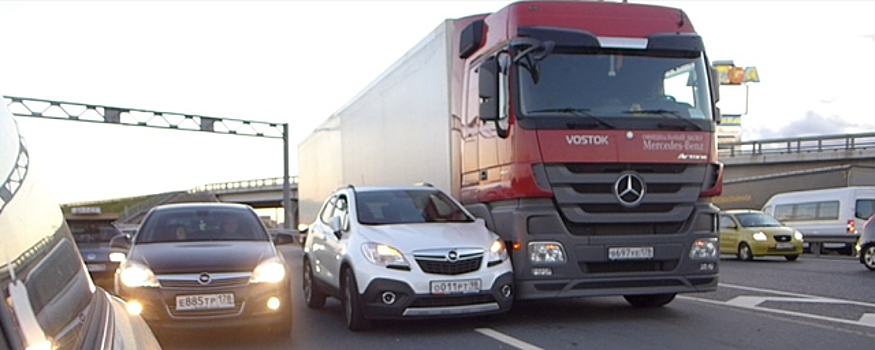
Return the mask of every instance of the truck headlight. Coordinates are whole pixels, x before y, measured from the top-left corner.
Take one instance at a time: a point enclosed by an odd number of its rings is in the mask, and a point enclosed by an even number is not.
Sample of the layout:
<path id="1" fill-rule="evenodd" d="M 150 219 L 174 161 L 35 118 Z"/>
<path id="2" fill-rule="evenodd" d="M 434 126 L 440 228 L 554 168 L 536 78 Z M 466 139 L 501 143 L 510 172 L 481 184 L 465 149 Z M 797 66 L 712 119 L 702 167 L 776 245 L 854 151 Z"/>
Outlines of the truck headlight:
<path id="1" fill-rule="evenodd" d="M 286 272 L 283 263 L 277 259 L 270 259 L 262 262 L 255 268 L 250 278 L 250 283 L 276 283 L 282 281 L 285 277 Z"/>
<path id="2" fill-rule="evenodd" d="M 690 258 L 694 260 L 711 259 L 715 259 L 718 255 L 718 238 L 706 238 L 704 239 L 699 239 L 694 242 L 690 250 Z"/>
<path id="3" fill-rule="evenodd" d="M 495 262 L 500 262 L 506 260 L 508 256 L 507 250 L 504 242 L 497 238 L 491 245 L 489 251 L 489 257 L 488 262 L 492 263 Z"/>
<path id="4" fill-rule="evenodd" d="M 387 266 L 409 267 L 409 264 L 400 251 L 388 245 L 375 243 L 364 243 L 361 248 L 363 254 L 368 261 L 377 265 L 389 267 Z"/>
<path id="5" fill-rule="evenodd" d="M 797 230 L 795 231 L 794 232 L 794 238 L 799 241 L 802 241 L 804 237 L 803 238 L 803 234 L 799 231 Z"/>
<path id="6" fill-rule="evenodd" d="M 127 261 L 120 269 L 120 277 L 121 281 L 125 286 L 134 288 L 141 287 L 158 287 L 158 283 L 153 272 L 147 267 L 139 263 Z"/>
<path id="7" fill-rule="evenodd" d="M 562 263 L 566 262 L 566 256 L 562 244 L 558 242 L 530 242 L 528 245 L 528 250 L 530 262 L 535 263 Z"/>
<path id="8" fill-rule="evenodd" d="M 757 232 L 753 234 L 753 239 L 756 241 L 767 241 L 768 239 L 768 238 L 765 233 L 761 232 Z"/>

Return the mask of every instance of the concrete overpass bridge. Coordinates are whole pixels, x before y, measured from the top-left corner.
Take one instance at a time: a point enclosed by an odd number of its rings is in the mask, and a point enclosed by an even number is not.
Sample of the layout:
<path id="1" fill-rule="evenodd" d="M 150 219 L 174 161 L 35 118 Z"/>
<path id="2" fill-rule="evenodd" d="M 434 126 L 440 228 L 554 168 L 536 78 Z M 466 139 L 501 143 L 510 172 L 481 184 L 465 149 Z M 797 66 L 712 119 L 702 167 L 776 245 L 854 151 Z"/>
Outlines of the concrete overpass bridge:
<path id="1" fill-rule="evenodd" d="M 875 186 L 875 133 L 862 133 L 811 137 L 789 138 L 741 142 L 721 145 L 719 151 L 719 160 L 725 164 L 723 195 L 714 199 L 714 203 L 724 209 L 747 208 L 760 208 L 772 195 L 783 192 L 838 187 L 857 186 Z"/>

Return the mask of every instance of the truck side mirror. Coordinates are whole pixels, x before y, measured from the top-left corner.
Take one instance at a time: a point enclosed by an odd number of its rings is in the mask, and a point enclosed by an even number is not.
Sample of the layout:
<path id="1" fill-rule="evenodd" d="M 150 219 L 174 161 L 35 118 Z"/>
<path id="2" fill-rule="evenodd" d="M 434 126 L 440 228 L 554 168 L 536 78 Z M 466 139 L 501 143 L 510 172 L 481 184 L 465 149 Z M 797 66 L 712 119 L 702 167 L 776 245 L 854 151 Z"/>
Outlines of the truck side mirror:
<path id="1" fill-rule="evenodd" d="M 480 119 L 484 121 L 498 121 L 499 117 L 499 98 L 498 100 L 499 88 L 498 76 L 499 66 L 495 57 L 490 57 L 483 62 L 479 68 L 479 86 L 480 108 Z"/>
<path id="2" fill-rule="evenodd" d="M 720 96 L 719 92 L 720 84 L 719 72 L 715 69 L 711 67 L 711 77 L 710 81 L 711 87 L 711 91 L 715 105 L 720 100 Z"/>

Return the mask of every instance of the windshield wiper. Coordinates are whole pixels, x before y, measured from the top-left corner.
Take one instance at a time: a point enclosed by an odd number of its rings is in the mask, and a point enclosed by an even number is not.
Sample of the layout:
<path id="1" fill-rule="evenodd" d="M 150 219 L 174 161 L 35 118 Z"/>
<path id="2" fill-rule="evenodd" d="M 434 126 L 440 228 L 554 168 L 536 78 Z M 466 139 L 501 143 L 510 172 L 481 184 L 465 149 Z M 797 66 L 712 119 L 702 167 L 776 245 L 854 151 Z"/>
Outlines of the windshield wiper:
<path id="1" fill-rule="evenodd" d="M 551 109 L 543 109 L 539 110 L 529 111 L 529 113 L 548 113 L 553 112 L 564 113 L 568 113 L 578 117 L 583 117 L 588 118 L 597 122 L 596 126 L 600 125 L 605 127 L 609 129 L 616 129 L 616 126 L 604 120 L 589 113 L 590 109 L 574 108 L 553 108 Z M 579 122 L 568 122 L 567 125 L 568 127 L 573 129 L 579 126 L 581 126 Z"/>
<path id="2" fill-rule="evenodd" d="M 677 111 L 662 109 L 652 109 L 648 110 L 630 111 L 625 111 L 622 113 L 629 114 L 646 114 L 666 116 L 670 116 L 677 120 L 680 120 L 693 127 L 694 130 L 702 131 L 703 129 L 701 126 L 680 115 Z M 683 130 L 687 129 L 683 126 L 679 125 L 674 125 L 658 124 L 658 127 L 662 128 L 666 126 L 671 127 L 679 127 Z"/>

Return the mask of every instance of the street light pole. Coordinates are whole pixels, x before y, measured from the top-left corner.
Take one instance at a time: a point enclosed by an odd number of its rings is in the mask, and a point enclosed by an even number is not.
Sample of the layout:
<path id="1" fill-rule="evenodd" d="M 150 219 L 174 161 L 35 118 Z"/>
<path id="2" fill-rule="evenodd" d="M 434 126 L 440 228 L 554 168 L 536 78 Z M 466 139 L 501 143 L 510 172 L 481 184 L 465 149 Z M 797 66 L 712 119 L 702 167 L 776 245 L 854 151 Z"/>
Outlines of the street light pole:
<path id="1" fill-rule="evenodd" d="M 283 197 L 284 219 L 283 227 L 286 229 L 291 229 L 291 225 L 293 220 L 291 206 L 290 180 L 289 171 L 289 127 L 288 123 L 283 123 L 283 149 L 284 165 L 283 188 Z"/>

